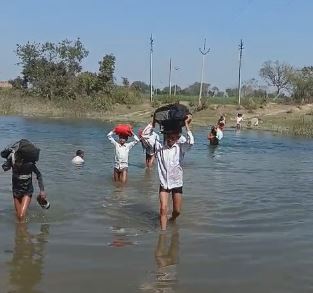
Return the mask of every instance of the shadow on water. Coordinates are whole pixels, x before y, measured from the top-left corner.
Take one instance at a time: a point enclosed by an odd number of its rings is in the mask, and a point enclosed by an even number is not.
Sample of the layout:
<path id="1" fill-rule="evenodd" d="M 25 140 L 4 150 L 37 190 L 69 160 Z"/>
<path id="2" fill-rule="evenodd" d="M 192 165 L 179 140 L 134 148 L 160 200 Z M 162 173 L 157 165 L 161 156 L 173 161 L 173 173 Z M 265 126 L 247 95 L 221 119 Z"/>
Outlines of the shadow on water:
<path id="1" fill-rule="evenodd" d="M 160 232 L 157 241 L 154 253 L 155 265 L 155 271 L 149 276 L 150 280 L 142 285 L 140 289 L 144 292 L 177 292 L 178 286 L 177 270 L 177 266 L 179 255 L 179 233 L 178 229 L 176 225 L 174 225 L 169 237 L 168 233 Z"/>
<path id="2" fill-rule="evenodd" d="M 44 252 L 49 233 L 49 224 L 41 224 L 40 231 L 38 234 L 34 235 L 28 232 L 27 224 L 23 223 L 16 224 L 15 237 L 15 247 L 14 245 L 12 260 L 8 262 L 9 276 L 9 281 L 11 289 L 9 292 L 38 293 L 42 291 L 36 289 L 36 287 L 40 282 L 43 274 Z"/>

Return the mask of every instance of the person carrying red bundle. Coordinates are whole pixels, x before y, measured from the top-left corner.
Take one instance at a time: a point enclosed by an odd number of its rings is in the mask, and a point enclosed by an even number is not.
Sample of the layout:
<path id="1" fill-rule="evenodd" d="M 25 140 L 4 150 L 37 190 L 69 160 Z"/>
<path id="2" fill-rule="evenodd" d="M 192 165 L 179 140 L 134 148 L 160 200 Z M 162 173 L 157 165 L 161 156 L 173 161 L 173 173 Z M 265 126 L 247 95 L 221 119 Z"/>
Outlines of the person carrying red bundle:
<path id="1" fill-rule="evenodd" d="M 117 125 L 114 129 L 107 134 L 107 136 L 111 143 L 114 145 L 115 149 L 114 165 L 113 176 L 114 181 L 117 182 L 126 183 L 128 175 L 128 163 L 129 153 L 130 149 L 134 146 L 141 140 L 137 137 L 134 133 L 130 125 Z M 127 144 L 128 137 L 133 136 L 135 140 Z M 118 137 L 118 142 L 113 138 L 113 134 L 116 134 Z"/>

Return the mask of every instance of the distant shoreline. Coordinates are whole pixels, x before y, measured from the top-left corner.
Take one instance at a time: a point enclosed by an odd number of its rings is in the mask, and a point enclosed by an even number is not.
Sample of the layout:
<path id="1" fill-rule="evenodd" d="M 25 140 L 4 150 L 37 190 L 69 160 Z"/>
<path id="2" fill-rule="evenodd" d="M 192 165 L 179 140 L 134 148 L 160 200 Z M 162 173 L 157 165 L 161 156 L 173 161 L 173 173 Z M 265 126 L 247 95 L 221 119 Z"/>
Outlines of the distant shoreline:
<path id="1" fill-rule="evenodd" d="M 236 126 L 236 116 L 238 112 L 242 113 L 244 118 L 243 124 L 243 129 L 257 129 L 276 132 L 284 134 L 313 137 L 313 104 L 297 105 L 290 105 L 275 103 L 268 103 L 254 109 L 249 109 L 241 107 L 238 111 L 238 105 L 228 104 L 209 104 L 207 108 L 200 111 L 196 111 L 191 107 L 193 114 L 193 120 L 192 125 L 208 127 L 215 124 L 221 115 L 226 115 L 226 128 L 231 128 Z M 151 121 L 151 115 L 156 108 L 148 102 L 133 105 L 117 104 L 113 105 L 109 111 L 94 110 L 90 107 L 88 108 L 80 101 L 70 101 L 67 103 L 58 104 L 57 102 L 38 98 L 28 97 L 6 97 L 0 96 L 0 115 L 11 115 L 29 118 L 73 119 L 83 119 L 94 120 L 118 123 L 119 122 L 125 122 L 139 124 L 145 124 Z M 253 118 L 258 120 L 258 126 L 248 126 L 249 122 Z M 187 104 L 189 107 L 189 102 L 181 102 Z"/>

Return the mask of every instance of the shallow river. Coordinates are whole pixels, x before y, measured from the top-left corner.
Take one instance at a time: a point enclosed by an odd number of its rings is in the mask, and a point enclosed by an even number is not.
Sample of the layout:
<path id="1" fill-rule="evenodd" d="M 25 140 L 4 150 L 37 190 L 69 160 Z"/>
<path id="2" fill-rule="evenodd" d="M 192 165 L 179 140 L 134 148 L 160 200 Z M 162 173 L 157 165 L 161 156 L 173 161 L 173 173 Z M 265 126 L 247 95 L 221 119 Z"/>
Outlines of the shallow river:
<path id="1" fill-rule="evenodd" d="M 194 128 L 196 146 L 185 156 L 183 210 L 175 225 L 171 225 L 165 233 L 160 233 L 158 218 L 158 181 L 156 169 L 149 173 L 144 170 L 144 154 L 140 145 L 135 146 L 130 152 L 129 183 L 123 188 L 112 183 L 113 149 L 105 135 L 114 125 L 91 121 L 37 120 L 3 116 L 0 120 L 0 148 L 21 138 L 29 138 L 41 148 L 39 166 L 52 207 L 47 211 L 41 209 L 34 199 L 31 204 L 26 224 L 16 224 L 11 193 L 11 172 L 0 172 L 0 292 L 42 293 L 113 292 L 280 292 L 313 292 L 313 208 L 312 185 L 313 163 L 313 140 L 280 136 L 262 132 L 226 130 L 221 145 L 214 148 L 208 146 L 206 138 L 207 128 Z M 70 161 L 78 148 L 85 150 L 86 165 L 81 168 L 74 167 Z M 37 183 L 34 179 L 34 185 L 38 193 Z"/>

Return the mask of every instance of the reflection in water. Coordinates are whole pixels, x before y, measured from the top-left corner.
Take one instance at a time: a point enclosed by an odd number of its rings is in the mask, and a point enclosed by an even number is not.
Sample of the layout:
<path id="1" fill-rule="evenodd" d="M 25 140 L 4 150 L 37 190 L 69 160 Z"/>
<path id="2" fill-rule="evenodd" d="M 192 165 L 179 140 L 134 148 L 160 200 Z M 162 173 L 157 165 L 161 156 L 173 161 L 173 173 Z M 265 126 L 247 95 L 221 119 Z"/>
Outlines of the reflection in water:
<path id="1" fill-rule="evenodd" d="M 49 224 L 42 224 L 39 235 L 32 235 L 28 232 L 26 223 L 20 223 L 16 225 L 15 245 L 12 260 L 8 264 L 10 268 L 10 285 L 15 289 L 9 292 L 34 293 L 41 292 L 34 288 L 40 281 L 42 276 L 42 272 L 44 253 L 44 246 L 47 241 L 49 230 Z"/>
<path id="2" fill-rule="evenodd" d="M 216 156 L 218 155 L 215 153 L 218 149 L 219 146 L 217 145 L 210 145 L 209 143 L 208 148 L 209 146 L 209 152 L 211 157 L 214 158 Z"/>
<path id="3" fill-rule="evenodd" d="M 177 268 L 179 249 L 179 232 L 175 226 L 169 239 L 167 233 L 161 232 L 159 235 L 155 252 L 155 260 L 156 266 L 155 279 L 151 283 L 153 284 L 145 284 L 140 288 L 146 292 L 159 292 L 168 293 L 177 291 L 177 286 L 178 282 L 177 277 Z"/>
<path id="4" fill-rule="evenodd" d="M 135 243 L 130 240 L 129 239 L 127 234 L 125 228 L 119 227 L 113 227 L 112 229 L 113 235 L 113 239 L 111 243 L 109 243 L 109 246 L 117 248 L 119 248 L 135 244 Z"/>

